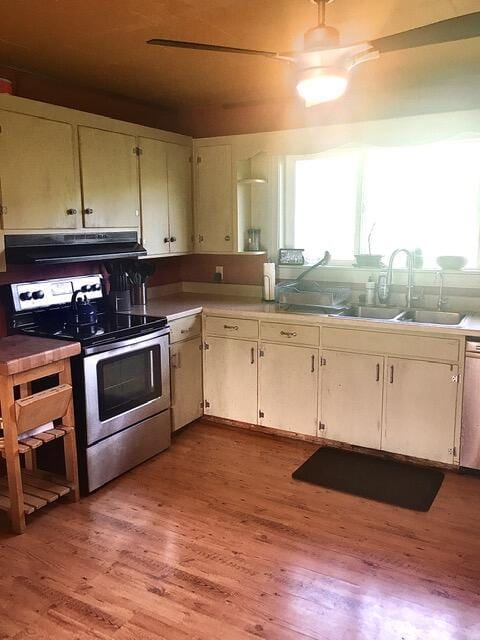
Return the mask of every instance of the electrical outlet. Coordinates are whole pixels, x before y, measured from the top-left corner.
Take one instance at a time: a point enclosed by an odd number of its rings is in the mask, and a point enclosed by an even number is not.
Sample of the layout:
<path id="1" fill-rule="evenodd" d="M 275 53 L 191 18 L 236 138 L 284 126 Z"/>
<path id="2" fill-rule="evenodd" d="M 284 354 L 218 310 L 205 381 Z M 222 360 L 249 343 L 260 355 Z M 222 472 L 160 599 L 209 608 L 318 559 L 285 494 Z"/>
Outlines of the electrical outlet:
<path id="1" fill-rule="evenodd" d="M 215 279 L 218 283 L 218 281 L 222 282 L 224 278 L 224 275 L 223 266 L 216 266 L 215 271 L 216 277 L 215 275 Z"/>

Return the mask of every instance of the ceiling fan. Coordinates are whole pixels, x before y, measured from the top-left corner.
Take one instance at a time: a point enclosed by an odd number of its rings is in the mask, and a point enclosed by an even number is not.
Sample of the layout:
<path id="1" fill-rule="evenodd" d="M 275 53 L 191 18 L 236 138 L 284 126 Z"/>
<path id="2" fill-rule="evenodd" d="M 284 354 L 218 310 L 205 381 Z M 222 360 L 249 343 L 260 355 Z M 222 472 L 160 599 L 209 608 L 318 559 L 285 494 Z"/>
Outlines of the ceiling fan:
<path id="1" fill-rule="evenodd" d="M 281 53 L 211 44 L 155 38 L 148 40 L 146 44 L 227 53 L 242 54 L 265 57 L 295 64 L 298 72 L 297 91 L 304 100 L 307 107 L 339 98 L 347 88 L 350 72 L 356 65 L 377 58 L 383 53 L 435 44 L 456 41 L 480 36 L 480 11 L 448 19 L 370 41 L 344 46 L 340 44 L 339 31 L 325 23 L 325 7 L 334 0 L 309 0 L 318 7 L 318 18 L 316 26 L 306 31 L 304 35 L 304 45 L 302 51 Z"/>

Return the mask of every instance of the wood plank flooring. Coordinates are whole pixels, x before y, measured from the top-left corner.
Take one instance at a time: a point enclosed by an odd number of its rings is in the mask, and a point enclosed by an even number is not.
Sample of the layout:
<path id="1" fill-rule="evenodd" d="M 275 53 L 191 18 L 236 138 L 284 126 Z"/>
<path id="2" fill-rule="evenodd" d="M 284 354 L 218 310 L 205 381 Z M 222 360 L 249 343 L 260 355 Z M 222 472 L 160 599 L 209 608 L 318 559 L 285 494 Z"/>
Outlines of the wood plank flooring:
<path id="1" fill-rule="evenodd" d="M 78 503 L 54 504 L 28 519 L 27 534 L 11 537 L 3 520 L 0 524 L 0 639 L 24 640 L 108 640 L 237 640 L 262 638 L 272 640 L 478 640 L 480 636 L 480 479 L 448 473 L 430 513 L 412 512 L 337 493 L 291 480 L 291 474 L 316 448 L 315 444 L 281 439 L 200 421 L 178 434 L 170 450 L 144 464 Z"/>

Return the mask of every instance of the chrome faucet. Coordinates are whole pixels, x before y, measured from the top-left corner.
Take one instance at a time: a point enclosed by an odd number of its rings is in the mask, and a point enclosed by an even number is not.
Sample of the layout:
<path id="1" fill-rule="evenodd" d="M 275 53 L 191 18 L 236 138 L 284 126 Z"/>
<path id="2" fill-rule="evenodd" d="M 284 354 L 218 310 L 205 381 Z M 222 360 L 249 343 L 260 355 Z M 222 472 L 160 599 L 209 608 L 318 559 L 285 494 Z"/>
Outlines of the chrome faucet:
<path id="1" fill-rule="evenodd" d="M 407 260 L 408 278 L 407 282 L 406 303 L 407 309 L 412 307 L 414 284 L 414 254 L 406 249 L 396 249 L 390 256 L 388 267 L 386 274 L 382 274 L 379 278 L 377 293 L 380 302 L 385 304 L 389 301 L 390 291 L 393 279 L 393 266 L 396 256 L 401 253 L 405 253 Z"/>
<path id="2" fill-rule="evenodd" d="M 439 279 L 439 290 L 437 304 L 437 310 L 442 311 L 445 305 L 446 305 L 447 301 L 443 296 L 444 283 L 445 279 L 445 273 L 442 271 L 438 271 L 435 275 L 436 279 Z"/>

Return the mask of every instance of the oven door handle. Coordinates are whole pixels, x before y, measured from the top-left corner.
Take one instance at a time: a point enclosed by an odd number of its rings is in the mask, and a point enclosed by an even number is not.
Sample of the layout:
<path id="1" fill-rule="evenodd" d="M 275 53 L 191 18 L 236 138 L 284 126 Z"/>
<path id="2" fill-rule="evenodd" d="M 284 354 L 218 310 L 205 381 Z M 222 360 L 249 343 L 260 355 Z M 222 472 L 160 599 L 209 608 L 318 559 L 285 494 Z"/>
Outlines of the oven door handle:
<path id="1" fill-rule="evenodd" d="M 160 337 L 167 336 L 170 332 L 170 327 L 166 327 L 159 331 L 151 332 L 146 332 L 142 335 L 125 339 L 120 341 L 106 341 L 101 344 L 97 344 L 90 347 L 86 347 L 83 352 L 85 356 L 88 356 L 118 349 L 125 347 L 129 347 L 134 345 L 138 345 L 142 343 L 156 340 Z"/>

